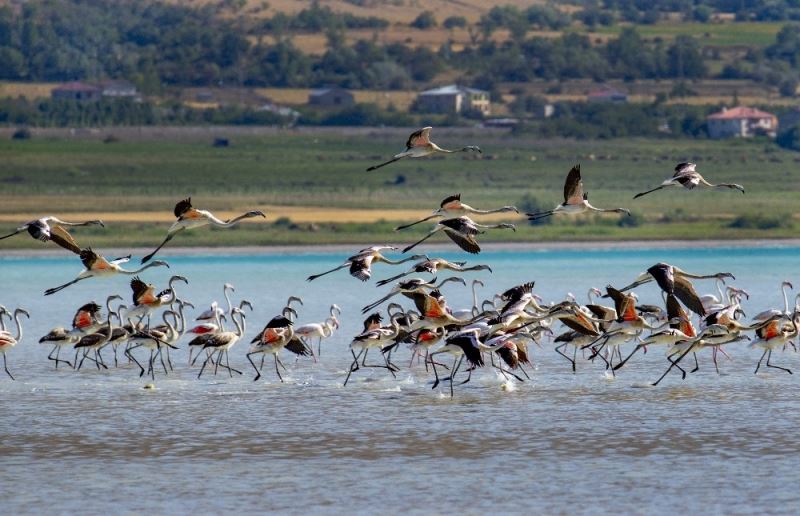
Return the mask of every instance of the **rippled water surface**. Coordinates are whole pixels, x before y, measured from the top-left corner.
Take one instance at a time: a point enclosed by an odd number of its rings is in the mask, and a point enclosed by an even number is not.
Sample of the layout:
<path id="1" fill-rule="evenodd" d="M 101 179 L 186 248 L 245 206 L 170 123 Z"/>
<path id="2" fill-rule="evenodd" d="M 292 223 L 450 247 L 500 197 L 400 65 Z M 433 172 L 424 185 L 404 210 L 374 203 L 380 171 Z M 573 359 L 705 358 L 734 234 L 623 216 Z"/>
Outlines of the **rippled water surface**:
<path id="1" fill-rule="evenodd" d="M 632 361 L 611 380 L 599 364 L 580 361 L 576 375 L 546 340 L 533 354 L 536 364 L 531 381 L 511 386 L 487 368 L 476 373 L 470 383 L 457 387 L 455 399 L 431 388 L 431 378 L 420 364 L 408 369 L 409 352 L 403 348 L 394 360 L 405 367 L 395 380 L 380 369 L 357 371 L 345 389 L 342 385 L 348 362 L 348 342 L 361 327 L 360 307 L 382 295 L 372 282 L 363 284 L 342 272 L 306 284 L 304 277 L 339 264 L 340 254 L 169 257 L 171 270 L 152 269 L 143 276 L 160 288 L 172 272 L 187 276 L 191 283 L 178 293 L 204 309 L 228 281 L 236 285 L 235 299 L 252 299 L 256 311 L 248 316 L 247 341 L 294 294 L 304 297 L 299 323 L 322 321 L 333 301 L 343 307 L 342 329 L 324 344 L 320 363 L 283 357 L 290 370 L 285 384 L 279 383 L 268 363 L 264 378 L 255 384 L 242 342 L 231 350 L 231 364 L 245 373 L 231 379 L 226 372 L 196 380 L 197 369 L 186 366 L 186 347 L 172 353 L 176 370 L 167 377 L 156 375 L 155 390 L 144 390 L 135 365 L 102 371 L 85 366 L 79 373 L 62 367 L 54 371 L 38 338 L 53 327 L 68 324 L 76 306 L 117 292 L 130 300 L 127 278 L 91 279 L 45 299 L 41 291 L 71 279 L 81 268 L 75 258 L 0 258 L 1 302 L 10 307 L 25 306 L 31 313 L 22 342 L 7 355 L 16 382 L 0 375 L 0 463 L 3 513 L 144 511 L 182 513 L 230 510 L 241 511 L 396 513 L 402 512 L 673 513 L 679 511 L 796 513 L 800 475 L 800 400 L 797 377 L 777 370 L 753 375 L 759 353 L 743 343 L 731 344 L 717 376 L 707 351 L 700 355 L 700 370 L 683 381 L 677 373 L 655 388 L 645 387 L 660 375 L 667 361 L 657 347 Z M 753 296 L 745 306 L 748 316 L 768 307 L 783 307 L 778 285 L 785 279 L 797 281 L 798 248 L 738 249 L 519 251 L 488 252 L 471 261 L 491 264 L 495 274 L 480 273 L 486 295 L 525 281 L 536 280 L 536 292 L 548 300 L 559 300 L 572 291 L 583 302 L 588 286 L 624 285 L 656 261 L 666 261 L 695 272 L 731 271 Z M 451 307 L 469 307 L 469 289 L 449 283 L 444 289 Z M 797 353 L 776 351 L 773 362 L 800 370 Z M 653 284 L 638 289 L 642 302 L 661 303 Z M 396 269 L 378 264 L 373 277 L 383 278 Z M 715 292 L 713 281 L 697 283 L 701 294 Z"/>

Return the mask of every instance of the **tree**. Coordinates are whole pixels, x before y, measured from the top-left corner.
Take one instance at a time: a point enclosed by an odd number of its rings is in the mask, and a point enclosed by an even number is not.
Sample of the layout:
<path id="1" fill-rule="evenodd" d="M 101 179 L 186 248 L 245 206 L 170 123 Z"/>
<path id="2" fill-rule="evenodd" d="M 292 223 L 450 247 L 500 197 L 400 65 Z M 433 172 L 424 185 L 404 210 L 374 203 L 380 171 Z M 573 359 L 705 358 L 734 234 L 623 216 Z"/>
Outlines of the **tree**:
<path id="1" fill-rule="evenodd" d="M 670 76 L 680 78 L 703 78 L 706 74 L 706 67 L 701 55 L 699 45 L 693 36 L 681 35 L 676 37 L 672 45 L 668 48 L 667 53 L 668 69 Z"/>
<path id="2" fill-rule="evenodd" d="M 425 10 L 421 13 L 411 22 L 411 26 L 421 30 L 425 30 L 436 27 L 438 25 L 437 21 L 433 12 Z"/>
<path id="3" fill-rule="evenodd" d="M 450 16 L 444 20 L 442 26 L 450 30 L 457 28 L 465 28 L 467 25 L 467 21 L 465 17 L 461 16 Z"/>

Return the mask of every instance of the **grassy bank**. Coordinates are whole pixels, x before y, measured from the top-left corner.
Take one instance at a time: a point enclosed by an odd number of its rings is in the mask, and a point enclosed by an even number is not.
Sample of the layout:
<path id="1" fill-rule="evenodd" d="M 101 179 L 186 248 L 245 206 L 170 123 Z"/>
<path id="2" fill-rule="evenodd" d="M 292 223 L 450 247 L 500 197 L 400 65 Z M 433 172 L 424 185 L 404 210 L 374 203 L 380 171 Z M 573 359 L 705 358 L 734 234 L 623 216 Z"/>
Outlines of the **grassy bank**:
<path id="1" fill-rule="evenodd" d="M 81 230 L 82 240 L 98 247 L 109 245 L 152 245 L 164 234 L 174 202 L 191 194 L 196 206 L 232 212 L 267 206 L 271 218 L 262 223 L 249 223 L 234 231 L 193 231 L 181 236 L 179 245 L 253 245 L 395 241 L 394 222 L 434 208 L 447 195 L 461 191 L 464 201 L 479 207 L 521 203 L 527 194 L 544 206 L 560 203 L 565 172 L 575 163 L 581 162 L 585 186 L 594 205 L 630 208 L 637 217 L 635 227 L 618 227 L 617 217 L 562 219 L 551 225 L 530 227 L 519 218 L 520 232 L 492 232 L 486 240 L 515 241 L 642 239 L 765 238 L 794 236 L 792 217 L 799 207 L 800 176 L 796 173 L 799 155 L 781 150 L 767 141 L 625 140 L 582 142 L 559 140 L 543 141 L 475 131 L 434 130 L 435 141 L 450 148 L 472 143 L 483 146 L 483 156 L 456 155 L 441 159 L 407 160 L 368 174 L 364 168 L 400 150 L 406 137 L 388 131 L 359 135 L 335 132 L 282 133 L 260 137 L 234 137 L 227 148 L 216 148 L 208 142 L 175 137 L 169 140 L 103 141 L 60 138 L 36 138 L 26 141 L 0 140 L 1 229 L 13 229 L 15 215 L 23 219 L 36 213 L 137 213 L 136 217 L 123 217 L 105 231 Z M 731 191 L 666 191 L 633 201 L 634 193 L 650 188 L 669 176 L 676 161 L 693 160 L 709 181 L 743 183 L 748 194 Z M 37 243 L 29 239 L 4 240 L 3 247 L 35 247 Z M 422 234 L 425 226 L 407 236 Z M 285 215 L 291 220 L 274 221 Z"/>

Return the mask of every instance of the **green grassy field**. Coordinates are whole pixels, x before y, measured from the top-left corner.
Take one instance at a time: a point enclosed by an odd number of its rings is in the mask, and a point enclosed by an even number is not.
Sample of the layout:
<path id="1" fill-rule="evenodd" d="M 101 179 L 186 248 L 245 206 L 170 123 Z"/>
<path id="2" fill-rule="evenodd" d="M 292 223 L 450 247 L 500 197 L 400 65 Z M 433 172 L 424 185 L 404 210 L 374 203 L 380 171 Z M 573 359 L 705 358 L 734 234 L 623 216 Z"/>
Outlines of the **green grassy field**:
<path id="1" fill-rule="evenodd" d="M 642 37 L 649 39 L 659 37 L 666 39 L 671 39 L 680 35 L 689 35 L 698 39 L 701 45 L 732 46 L 765 47 L 775 42 L 775 36 L 786 23 L 782 22 L 738 22 L 716 23 L 668 23 L 664 22 L 652 25 L 636 25 L 636 29 Z M 617 36 L 625 25 L 615 25 L 607 27 L 600 27 L 595 30 L 599 34 L 612 35 Z"/>
<path id="2" fill-rule="evenodd" d="M 560 140 L 544 141 L 476 132 L 466 135 L 437 130 L 437 142 L 450 148 L 472 143 L 483 146 L 483 156 L 456 155 L 441 159 L 405 160 L 369 174 L 364 168 L 398 151 L 406 138 L 377 131 L 369 137 L 330 133 L 234 138 L 229 148 L 215 148 L 205 142 L 151 141 L 104 143 L 90 140 L 34 139 L 27 141 L 0 141 L 0 212 L 4 217 L 45 213 L 98 213 L 142 211 L 169 215 L 176 200 L 191 195 L 196 206 L 219 210 L 243 210 L 268 205 L 377 209 L 376 215 L 360 224 L 323 218 L 312 224 L 249 223 L 233 231 L 196 230 L 176 238 L 175 245 L 253 245 L 395 241 L 391 209 L 409 208 L 432 209 L 447 195 L 461 191 L 464 201 L 478 208 L 520 203 L 527 193 L 546 206 L 560 203 L 564 177 L 572 164 L 581 163 L 585 187 L 593 204 L 602 207 L 627 207 L 637 215 L 638 227 L 619 227 L 617 216 L 561 218 L 551 225 L 530 227 L 521 219 L 519 232 L 491 232 L 485 241 L 609 240 L 628 239 L 778 238 L 794 236 L 792 219 L 800 206 L 800 177 L 797 173 L 800 155 L 781 150 L 767 141 L 648 140 L 621 140 L 582 142 Z M 743 183 L 748 194 L 731 191 L 664 191 L 633 201 L 634 193 L 653 187 L 669 176 L 676 161 L 693 160 L 709 181 Z M 163 236 L 167 221 L 122 222 L 105 230 L 81 230 L 81 242 L 97 246 L 153 245 Z M 2 248 L 41 246 L 28 237 L 5 240 Z M 736 229 L 730 223 L 739 216 L 750 216 Z M 0 222 L 0 230 L 13 229 L 14 222 Z M 402 239 L 407 240 L 425 231 L 425 225 Z M 382 220 L 380 209 L 386 209 L 388 223 Z"/>

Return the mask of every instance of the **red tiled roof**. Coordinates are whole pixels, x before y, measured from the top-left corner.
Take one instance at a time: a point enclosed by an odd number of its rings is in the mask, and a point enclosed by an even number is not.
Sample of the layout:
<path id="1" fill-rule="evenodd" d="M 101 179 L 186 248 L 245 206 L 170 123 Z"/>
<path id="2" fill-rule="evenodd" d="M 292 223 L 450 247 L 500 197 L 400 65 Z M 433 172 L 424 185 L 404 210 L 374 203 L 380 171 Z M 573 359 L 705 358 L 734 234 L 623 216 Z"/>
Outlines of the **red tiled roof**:
<path id="1" fill-rule="evenodd" d="M 774 114 L 766 112 L 753 108 L 741 106 L 740 106 L 712 114 L 707 117 L 709 119 L 752 119 L 775 118 Z"/>

